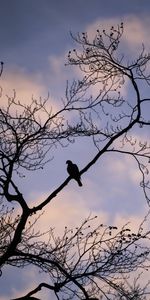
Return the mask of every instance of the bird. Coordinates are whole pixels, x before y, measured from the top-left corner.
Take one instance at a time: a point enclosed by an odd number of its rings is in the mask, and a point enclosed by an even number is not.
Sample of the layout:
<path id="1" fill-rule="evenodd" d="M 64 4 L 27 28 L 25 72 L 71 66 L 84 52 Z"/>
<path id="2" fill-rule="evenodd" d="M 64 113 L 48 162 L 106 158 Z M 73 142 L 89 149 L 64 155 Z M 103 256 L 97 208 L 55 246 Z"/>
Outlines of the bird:
<path id="1" fill-rule="evenodd" d="M 73 163 L 72 162 L 71 160 L 67 160 L 66 163 L 68 166 L 67 165 L 67 170 L 69 174 L 71 177 L 72 178 L 76 180 L 79 186 L 82 186 L 82 184 L 79 170 L 77 165 Z"/>

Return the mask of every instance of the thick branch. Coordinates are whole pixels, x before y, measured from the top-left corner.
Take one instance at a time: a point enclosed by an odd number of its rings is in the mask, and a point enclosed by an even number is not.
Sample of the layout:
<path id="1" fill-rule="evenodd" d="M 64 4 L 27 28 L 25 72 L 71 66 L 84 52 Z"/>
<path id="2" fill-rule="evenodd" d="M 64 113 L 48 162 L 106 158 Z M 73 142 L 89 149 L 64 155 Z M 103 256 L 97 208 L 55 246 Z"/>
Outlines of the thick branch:
<path id="1" fill-rule="evenodd" d="M 35 294 L 40 291 L 43 287 L 49 289 L 49 290 L 53 290 L 53 291 L 57 292 L 57 288 L 56 287 L 46 283 L 40 283 L 37 287 L 28 293 L 24 296 L 20 298 L 10 299 L 13 300 L 27 300 L 28 298 L 29 297 Z M 36 299 L 38 300 L 38 298 L 30 298 L 32 299 Z"/>
<path id="2" fill-rule="evenodd" d="M 9 257 L 13 256 L 14 252 L 15 251 L 18 244 L 20 243 L 21 239 L 22 232 L 26 224 L 26 222 L 29 216 L 30 211 L 28 210 L 24 210 L 22 214 L 21 218 L 15 231 L 13 239 L 7 249 L 5 253 L 1 256 L 0 261 L 0 267 L 2 267 L 7 261 Z"/>

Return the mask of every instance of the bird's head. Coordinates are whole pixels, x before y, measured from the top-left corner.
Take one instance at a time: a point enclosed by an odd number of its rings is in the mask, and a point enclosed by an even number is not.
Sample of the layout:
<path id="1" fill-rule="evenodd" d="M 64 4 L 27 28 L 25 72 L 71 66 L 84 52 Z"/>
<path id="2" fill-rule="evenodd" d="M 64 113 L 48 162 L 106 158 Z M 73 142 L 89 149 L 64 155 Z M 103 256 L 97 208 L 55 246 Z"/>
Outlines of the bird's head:
<path id="1" fill-rule="evenodd" d="M 72 164 L 72 161 L 71 160 L 67 160 L 66 163 L 67 164 Z"/>

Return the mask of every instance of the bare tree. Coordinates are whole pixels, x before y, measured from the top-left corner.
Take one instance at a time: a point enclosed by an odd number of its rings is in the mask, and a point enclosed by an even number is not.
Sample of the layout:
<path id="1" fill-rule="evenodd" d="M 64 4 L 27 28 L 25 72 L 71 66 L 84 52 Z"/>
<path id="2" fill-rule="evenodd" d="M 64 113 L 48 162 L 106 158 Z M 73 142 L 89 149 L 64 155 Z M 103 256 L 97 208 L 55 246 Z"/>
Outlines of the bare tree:
<path id="1" fill-rule="evenodd" d="M 88 231 L 88 219 L 74 232 L 67 229 L 62 237 L 55 238 L 53 231 L 49 231 L 49 239 L 47 243 L 35 241 L 38 234 L 33 234 L 32 229 L 34 225 L 27 227 L 27 221 L 31 216 L 44 208 L 71 180 L 70 176 L 43 201 L 33 207 L 29 207 L 17 183 L 17 176 L 23 177 L 25 171 L 35 171 L 43 168 L 48 161 L 47 156 L 55 145 L 62 145 L 73 141 L 78 137 L 86 136 L 91 137 L 96 148 L 96 153 L 80 172 L 80 176 L 88 171 L 91 166 L 106 153 L 116 152 L 125 154 L 132 157 L 136 162 L 142 176 L 140 185 L 143 189 L 146 200 L 149 206 L 150 200 L 148 192 L 150 188 L 148 164 L 150 160 L 150 146 L 148 141 L 142 142 L 137 139 L 136 133 L 139 128 L 142 132 L 150 125 L 150 121 L 146 116 L 144 107 L 150 104 L 149 97 L 143 95 L 143 85 L 149 88 L 150 78 L 148 71 L 150 56 L 143 47 L 141 54 L 131 62 L 126 62 L 125 58 L 118 53 L 119 45 L 123 32 L 123 23 L 116 28 L 112 27 L 109 32 L 97 30 L 94 39 L 90 40 L 86 32 L 72 37 L 81 49 L 70 51 L 68 55 L 68 64 L 79 67 L 80 73 L 80 80 L 74 80 L 72 84 L 67 84 L 66 93 L 61 106 L 56 112 L 50 107 L 48 99 L 32 99 L 31 104 L 27 106 L 16 99 L 16 94 L 12 97 L 8 97 L 7 105 L 0 108 L 0 184 L 1 205 L 16 201 L 22 209 L 21 214 L 13 219 L 13 212 L 4 206 L 1 210 L 2 214 L 0 233 L 1 237 L 0 258 L 1 275 L 3 266 L 7 264 L 19 267 L 24 267 L 29 264 L 35 265 L 49 275 L 49 283 L 42 283 L 22 299 L 28 299 L 43 287 L 50 289 L 56 294 L 57 299 L 71 299 L 75 297 L 82 299 L 91 299 L 95 297 L 109 299 L 113 297 L 124 297 L 124 299 L 135 299 L 135 291 L 129 291 L 126 275 L 140 267 L 146 268 L 146 264 L 149 260 L 149 251 L 146 245 L 142 246 L 141 241 L 149 238 L 149 232 L 143 233 L 141 224 L 137 232 L 131 234 L 127 227 L 114 233 L 117 229 L 113 227 L 98 226 L 97 228 Z M 132 98 L 125 98 L 121 93 L 122 89 L 127 83 L 130 87 Z M 137 288 L 136 293 L 144 299 L 147 290 Z M 74 118 L 74 123 L 68 122 L 68 116 Z"/>
<path id="2" fill-rule="evenodd" d="M 23 297 L 17 299 L 27 299 L 44 288 L 54 292 L 57 299 L 71 299 L 75 298 L 80 299 L 137 299 L 141 299 L 150 294 L 149 281 L 146 286 L 136 285 L 140 275 L 137 275 L 137 279 L 131 284 L 131 278 L 129 283 L 129 277 L 138 270 L 145 272 L 150 265 L 149 248 L 148 242 L 150 237 L 150 231 L 144 233 L 143 226 L 147 219 L 148 215 L 140 225 L 136 232 L 132 232 L 128 225 L 123 226 L 120 231 L 116 226 L 107 226 L 103 224 L 95 225 L 95 217 L 89 217 L 77 228 L 73 230 L 66 227 L 62 237 L 57 236 L 52 228 L 46 233 L 47 237 L 43 242 L 38 238 L 44 235 L 34 231 L 35 222 L 31 223 L 23 232 L 21 241 L 14 253 L 7 261 L 8 265 L 22 268 L 31 264 L 35 266 L 45 274 L 48 279 L 48 283 L 42 282 L 36 287 Z M 11 231 L 12 223 L 9 228 L 4 225 L 7 236 L 11 237 Z M 8 245 L 11 241 L 7 241 Z"/>

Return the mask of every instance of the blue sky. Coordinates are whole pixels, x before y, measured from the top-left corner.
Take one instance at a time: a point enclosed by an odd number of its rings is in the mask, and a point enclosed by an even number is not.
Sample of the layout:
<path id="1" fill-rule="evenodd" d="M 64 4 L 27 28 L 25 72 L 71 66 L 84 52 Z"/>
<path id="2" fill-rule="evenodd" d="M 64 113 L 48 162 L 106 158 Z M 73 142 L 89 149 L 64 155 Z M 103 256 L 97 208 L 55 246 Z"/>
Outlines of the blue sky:
<path id="1" fill-rule="evenodd" d="M 65 95 L 66 80 L 78 76 L 78 72 L 72 68 L 64 66 L 67 58 L 68 50 L 75 46 L 70 36 L 70 31 L 74 33 L 88 30 L 92 32 L 98 26 L 105 28 L 119 23 L 123 20 L 125 27 L 124 49 L 129 57 L 135 55 L 143 42 L 150 48 L 149 36 L 150 20 L 150 0 L 131 0 L 122 1 L 114 0 L 78 0 L 74 1 L 64 0 L 56 1 L 46 0 L 0 0 L 1 15 L 0 20 L 0 60 L 4 61 L 4 72 L 0 82 L 5 94 L 11 95 L 14 88 L 19 99 L 29 103 L 32 96 L 45 97 L 49 91 L 51 103 L 57 107 L 61 97 Z M 139 186 L 140 176 L 135 162 L 124 156 L 107 154 L 82 177 L 83 188 L 79 189 L 75 182 L 71 181 L 67 187 L 47 206 L 45 216 L 38 222 L 42 231 L 50 226 L 55 227 L 57 232 L 61 232 L 64 225 L 75 226 L 90 213 L 98 214 L 100 221 L 109 224 L 121 225 L 131 220 L 133 230 L 140 223 L 148 209 L 142 190 Z M 45 168 L 42 172 L 28 174 L 24 180 L 18 182 L 21 190 L 31 204 L 39 202 L 58 186 L 67 176 L 65 161 L 71 158 L 82 169 L 97 151 L 90 140 L 84 139 L 66 148 L 57 149 L 50 154 L 55 157 Z M 24 274 L 20 272 L 6 268 L 0 283 L 0 299 L 5 300 L 11 297 L 19 297 L 21 290 L 36 286 L 34 279 L 39 277 L 33 268 Z M 146 130 L 142 138 L 149 139 L 149 134 Z M 122 93 L 129 95 L 126 86 Z M 45 296 L 45 300 L 50 299 Z"/>

